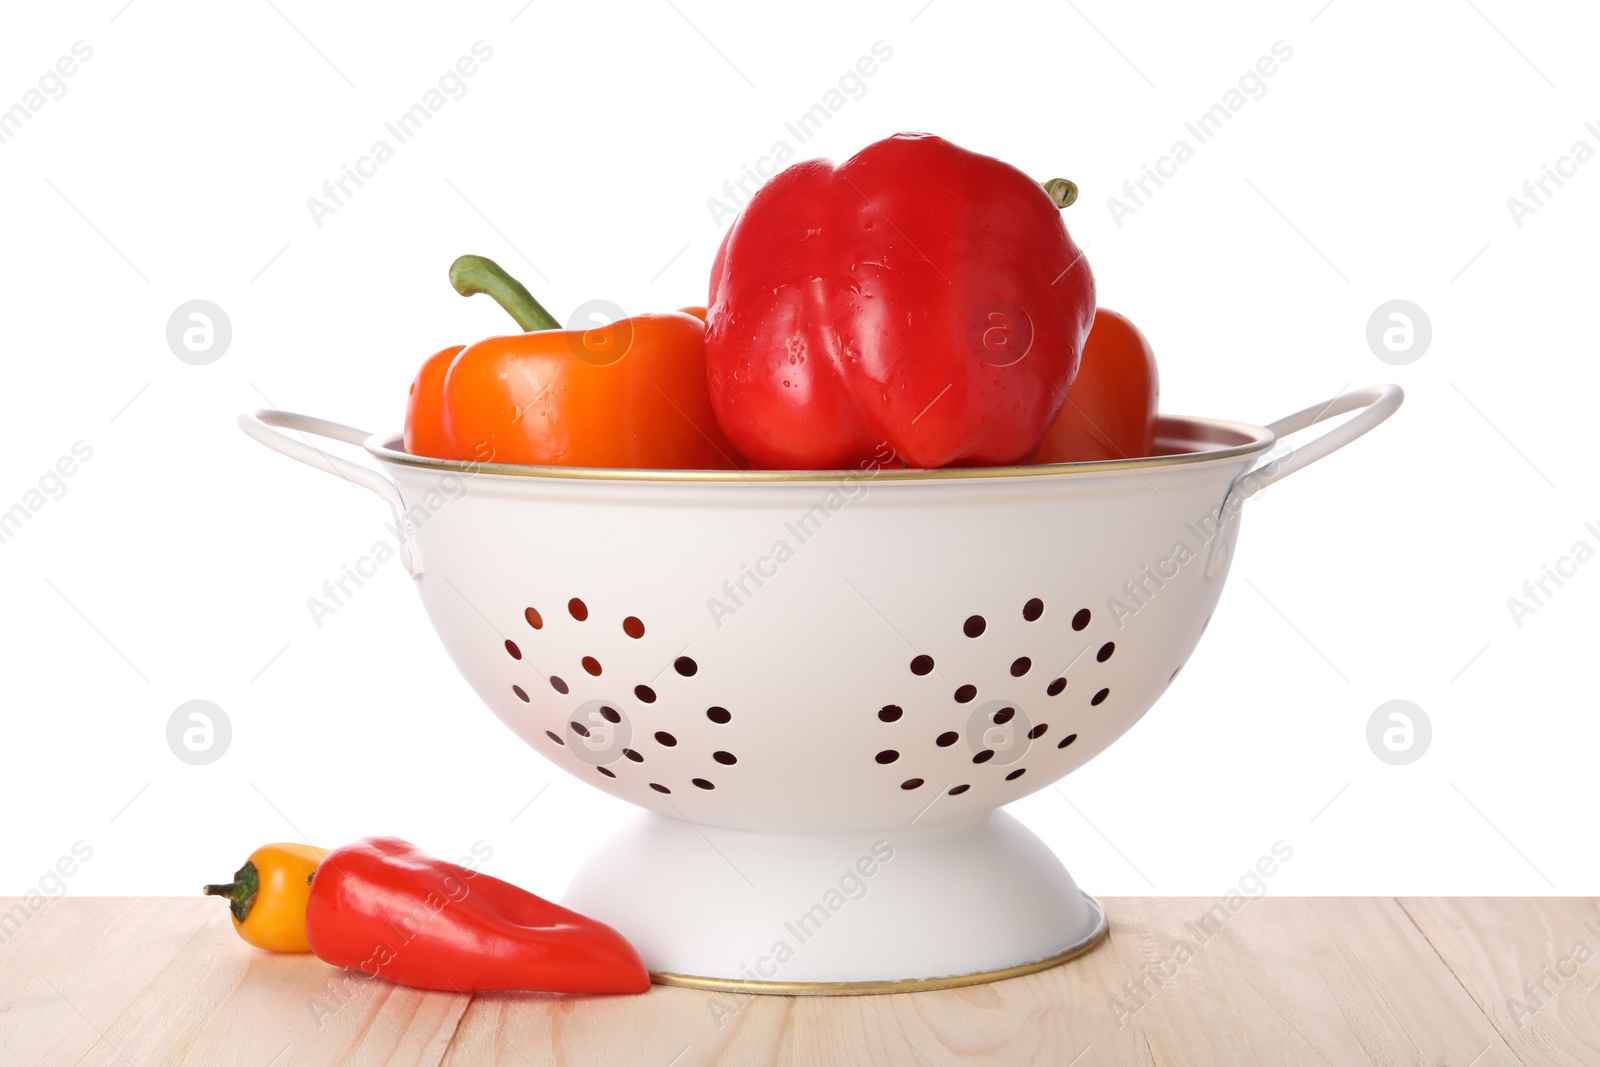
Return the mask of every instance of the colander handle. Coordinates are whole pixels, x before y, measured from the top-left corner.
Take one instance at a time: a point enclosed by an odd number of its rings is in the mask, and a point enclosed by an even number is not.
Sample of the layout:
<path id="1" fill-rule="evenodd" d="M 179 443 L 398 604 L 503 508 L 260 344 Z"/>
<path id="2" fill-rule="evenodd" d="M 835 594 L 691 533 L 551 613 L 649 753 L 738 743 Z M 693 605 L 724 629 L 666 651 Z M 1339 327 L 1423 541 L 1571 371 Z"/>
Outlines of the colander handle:
<path id="1" fill-rule="evenodd" d="M 274 409 L 261 409 L 240 414 L 238 423 L 247 435 L 271 449 L 314 468 L 326 471 L 375 493 L 389 505 L 400 540 L 399 551 L 402 563 L 414 580 L 422 577 L 423 569 L 404 501 L 397 485 L 378 471 L 344 459 L 315 447 L 306 436 L 311 435 L 359 446 L 373 436 L 365 431 L 327 420 Z M 280 428 L 294 431 L 299 438 L 280 432 Z"/>
<path id="2" fill-rule="evenodd" d="M 1229 495 L 1237 497 L 1237 502 L 1224 500 L 1225 507 L 1234 507 L 1267 486 L 1345 446 L 1365 434 L 1390 417 L 1402 403 L 1404 393 L 1397 384 L 1382 384 L 1351 391 L 1278 420 L 1266 426 L 1279 439 L 1355 410 L 1360 412 L 1356 417 L 1292 450 L 1285 455 L 1278 455 L 1244 473 L 1234 482 Z"/>
<path id="3" fill-rule="evenodd" d="M 1204 575 L 1210 579 L 1219 576 L 1230 560 L 1234 538 L 1223 535 L 1222 529 L 1231 523 L 1245 501 L 1269 485 L 1352 442 L 1386 420 L 1401 404 L 1404 394 L 1397 384 L 1384 384 L 1351 391 L 1273 422 L 1266 427 L 1279 439 L 1352 411 L 1359 411 L 1355 417 L 1282 455 L 1272 456 L 1234 479 L 1219 506 L 1220 530 L 1212 540 Z"/>

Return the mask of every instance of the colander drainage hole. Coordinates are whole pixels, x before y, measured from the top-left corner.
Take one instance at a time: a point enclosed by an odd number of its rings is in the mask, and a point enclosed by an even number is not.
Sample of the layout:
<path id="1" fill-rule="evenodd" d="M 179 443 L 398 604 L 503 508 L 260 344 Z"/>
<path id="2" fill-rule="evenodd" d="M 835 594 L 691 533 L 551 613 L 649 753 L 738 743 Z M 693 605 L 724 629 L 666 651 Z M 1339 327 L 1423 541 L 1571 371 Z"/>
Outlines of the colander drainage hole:
<path id="1" fill-rule="evenodd" d="M 568 610 L 574 620 L 582 622 L 587 620 L 589 613 L 588 608 L 582 600 L 578 598 L 572 598 L 568 603 Z"/>
<path id="2" fill-rule="evenodd" d="M 609 722 L 616 724 L 621 723 L 621 714 L 615 709 L 609 706 L 603 706 L 600 710 L 602 716 Z"/>
<path id="3" fill-rule="evenodd" d="M 706 713 L 707 717 L 714 723 L 725 724 L 731 720 L 731 713 L 726 709 L 719 706 L 709 707 Z"/>
<path id="4" fill-rule="evenodd" d="M 1040 723 L 1033 727 L 1027 734 L 1028 739 L 1035 740 L 1044 735 L 1048 729 L 1048 723 Z"/>
<path id="5" fill-rule="evenodd" d="M 711 790 L 715 788 L 713 783 L 703 778 L 692 778 L 692 784 L 701 789 L 706 790 Z"/>
<path id="6" fill-rule="evenodd" d="M 1032 598 L 1025 603 L 1022 614 L 1025 621 L 1032 622 L 1037 621 L 1044 613 L 1044 602 L 1038 598 Z"/>
<path id="7" fill-rule="evenodd" d="M 1023 656 L 1017 659 L 1011 664 L 1010 671 L 1011 675 L 1015 677 L 1020 677 L 1026 674 L 1031 668 L 1031 658 Z"/>
<path id="8" fill-rule="evenodd" d="M 529 702 L 530 699 L 526 692 L 518 685 L 513 685 L 513 691 L 518 698 L 524 702 Z"/>
<path id="9" fill-rule="evenodd" d="M 508 639 L 504 643 L 504 647 L 508 653 L 514 660 L 522 660 L 522 654 L 518 646 L 512 641 Z"/>
<path id="10" fill-rule="evenodd" d="M 1066 736 L 1057 745 L 1057 749 L 1063 749 L 1074 743 L 1078 736 L 1075 732 Z"/>
<path id="11" fill-rule="evenodd" d="M 882 750 L 875 757 L 877 763 L 886 765 L 893 763 L 899 759 L 899 753 L 895 750 Z"/>
<path id="12" fill-rule="evenodd" d="M 915 675 L 924 676 L 932 672 L 934 668 L 934 661 L 932 657 L 925 654 L 914 657 L 910 663 L 910 670 Z"/>
<path id="13" fill-rule="evenodd" d="M 913 778 L 907 780 L 900 785 L 903 790 L 913 790 L 920 787 L 924 784 L 924 779 L 918 778 Z"/>
<path id="14" fill-rule="evenodd" d="M 541 614 L 534 607 L 529 607 L 525 609 L 525 618 L 529 626 L 535 630 L 542 629 L 543 621 Z"/>
<path id="15" fill-rule="evenodd" d="M 573 719 L 569 724 L 570 728 L 581 737 L 586 738 L 590 736 L 590 731 L 585 725 Z"/>
<path id="16" fill-rule="evenodd" d="M 593 656 L 584 656 L 581 662 L 585 671 L 592 676 L 598 676 L 603 672 L 600 664 Z"/>
<path id="17" fill-rule="evenodd" d="M 645 703 L 653 703 L 656 699 L 656 693 L 650 686 L 641 684 L 636 686 L 634 691 L 636 698 Z"/>
<path id="18" fill-rule="evenodd" d="M 664 785 L 652 782 L 653 783 L 649 783 L 651 788 L 663 794 L 668 794 L 672 791 Z"/>
<path id="19" fill-rule="evenodd" d="M 552 675 L 549 679 L 552 688 L 560 694 L 565 695 L 569 692 L 569 688 L 566 682 L 558 676 Z"/>
<path id="20" fill-rule="evenodd" d="M 645 628 L 641 620 L 634 616 L 629 616 L 623 620 L 622 626 L 626 635 L 634 639 L 640 639 L 644 636 Z"/>
<path id="21" fill-rule="evenodd" d="M 660 744 L 666 747 L 675 747 L 678 743 L 676 738 L 671 734 L 664 731 L 657 731 L 654 736 L 656 741 Z"/>
<path id="22" fill-rule="evenodd" d="M 1081 631 L 1087 627 L 1092 617 L 1090 609 L 1086 608 L 1081 608 L 1074 616 L 1071 623 L 1073 631 Z"/>
<path id="23" fill-rule="evenodd" d="M 954 731 L 947 731 L 939 735 L 936 739 L 936 745 L 940 747 L 949 747 L 954 744 L 959 740 L 959 734 Z"/>
<path id="24" fill-rule="evenodd" d="M 998 725 L 1003 725 L 1011 720 L 1015 714 L 1015 709 L 1010 707 L 1005 707 L 994 713 L 991 720 Z"/>
<path id="25" fill-rule="evenodd" d="M 1097 706 L 1104 702 L 1110 692 L 1109 688 L 1102 688 L 1091 698 L 1090 702 L 1091 706 Z"/>
<path id="26" fill-rule="evenodd" d="M 686 677 L 692 677 L 697 673 L 698 667 L 696 661 L 689 657 L 685 656 L 679 656 L 674 663 L 674 668 L 679 675 Z"/>
<path id="27" fill-rule="evenodd" d="M 1067 687 L 1067 680 L 1063 677 L 1058 677 L 1049 684 L 1046 691 L 1049 696 L 1058 696 Z"/>
<path id="28" fill-rule="evenodd" d="M 1012 781 L 1022 776 L 1025 772 L 1025 768 L 1018 768 L 1005 776 L 1005 781 Z"/>
<path id="29" fill-rule="evenodd" d="M 564 740 L 558 735 L 552 731 L 547 730 L 546 733 L 547 737 L 553 742 L 559 745 L 564 745 Z"/>
<path id="30" fill-rule="evenodd" d="M 894 705 L 885 705 L 878 713 L 879 719 L 884 722 L 894 722 L 900 719 L 903 715 L 903 710 L 900 706 Z"/>
<path id="31" fill-rule="evenodd" d="M 959 703 L 967 703 L 972 701 L 977 695 L 977 689 L 975 685 L 969 684 L 963 684 L 955 690 L 954 699 Z"/>
<path id="32" fill-rule="evenodd" d="M 1106 642 L 1098 651 L 1096 657 L 1097 661 L 1102 663 L 1108 660 L 1114 652 L 1115 648 L 1114 642 Z"/>
<path id="33" fill-rule="evenodd" d="M 623 755 L 631 761 L 638 763 L 642 763 L 644 758 L 640 753 L 630 748 L 623 748 Z"/>
<path id="34" fill-rule="evenodd" d="M 948 790 L 948 794 L 953 796 L 962 794 L 970 789 L 970 785 L 966 784 L 958 784 Z"/>
<path id="35" fill-rule="evenodd" d="M 714 760 L 721 764 L 730 766 L 737 763 L 737 758 L 730 752 L 720 750 L 713 753 Z"/>
<path id="36" fill-rule="evenodd" d="M 597 766 L 595 770 L 609 778 L 614 778 L 617 776 L 609 768 L 602 766 Z"/>
<path id="37" fill-rule="evenodd" d="M 985 749 L 977 753 L 973 758 L 974 764 L 982 764 L 992 759 L 995 754 L 993 750 L 989 750 Z"/>
<path id="38" fill-rule="evenodd" d="M 964 621 L 963 632 L 969 638 L 978 638 L 986 631 L 986 620 L 980 615 L 973 615 Z"/>

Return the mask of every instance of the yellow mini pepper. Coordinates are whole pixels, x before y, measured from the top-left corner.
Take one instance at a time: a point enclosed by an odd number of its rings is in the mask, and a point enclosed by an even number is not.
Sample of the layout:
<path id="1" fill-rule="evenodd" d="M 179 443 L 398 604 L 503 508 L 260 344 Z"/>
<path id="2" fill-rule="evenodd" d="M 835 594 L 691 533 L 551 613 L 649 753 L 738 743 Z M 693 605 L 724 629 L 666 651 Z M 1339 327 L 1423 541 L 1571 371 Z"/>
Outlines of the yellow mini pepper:
<path id="1" fill-rule="evenodd" d="M 234 928 L 246 942 L 259 948 L 277 952 L 310 952 L 311 947 L 307 940 L 305 922 L 311 875 L 330 850 L 300 843 L 272 843 L 256 849 L 236 873 L 231 883 L 204 885 L 203 893 L 229 898 Z"/>

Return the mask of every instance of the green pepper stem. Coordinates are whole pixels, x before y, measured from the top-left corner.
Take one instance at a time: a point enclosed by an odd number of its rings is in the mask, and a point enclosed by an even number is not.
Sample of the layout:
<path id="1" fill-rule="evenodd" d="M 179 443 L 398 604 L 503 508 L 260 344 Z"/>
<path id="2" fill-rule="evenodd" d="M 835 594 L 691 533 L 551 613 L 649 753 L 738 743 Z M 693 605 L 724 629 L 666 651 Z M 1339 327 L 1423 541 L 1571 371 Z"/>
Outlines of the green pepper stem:
<path id="1" fill-rule="evenodd" d="M 505 309 L 525 332 L 560 329 L 560 324 L 531 294 L 524 286 L 491 259 L 475 255 L 464 255 L 457 258 L 450 267 L 449 276 L 452 285 L 458 293 L 464 296 L 487 294 Z"/>
<path id="2" fill-rule="evenodd" d="M 202 891 L 204 895 L 220 896 L 228 899 L 231 912 L 238 921 L 243 922 L 249 915 L 260 887 L 259 873 L 253 862 L 248 861 L 235 874 L 233 882 L 222 884 L 210 884 L 203 886 Z"/>
<path id="3" fill-rule="evenodd" d="M 1063 178 L 1055 178 L 1042 183 L 1044 189 L 1052 198 L 1058 208 L 1065 208 L 1074 203 L 1078 196 L 1078 188 L 1074 182 Z"/>

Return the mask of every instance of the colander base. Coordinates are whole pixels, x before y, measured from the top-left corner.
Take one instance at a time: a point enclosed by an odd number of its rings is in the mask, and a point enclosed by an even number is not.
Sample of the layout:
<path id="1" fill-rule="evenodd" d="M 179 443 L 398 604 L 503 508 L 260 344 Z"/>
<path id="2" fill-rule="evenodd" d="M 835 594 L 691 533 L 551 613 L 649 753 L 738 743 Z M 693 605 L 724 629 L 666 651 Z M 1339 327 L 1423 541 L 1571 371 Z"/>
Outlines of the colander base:
<path id="1" fill-rule="evenodd" d="M 1001 981 L 1037 973 L 1065 963 L 1089 952 L 1099 945 L 1110 931 L 1103 907 L 1091 896 L 1084 894 L 1084 899 L 1098 917 L 1096 925 L 1082 941 L 1052 956 L 1002 969 L 931 978 L 887 981 L 829 982 L 793 982 L 714 978 L 652 971 L 651 978 L 655 984 L 746 995 L 819 996 L 881 995 L 946 989 Z"/>
<path id="2" fill-rule="evenodd" d="M 604 842 L 578 872 L 561 903 L 615 927 L 632 942 L 658 982 L 727 992 L 802 995 L 870 994 L 977 984 L 1044 970 L 1086 952 L 1106 935 L 1104 910 L 1080 889 L 1050 849 L 1011 816 L 999 810 L 954 823 L 844 832 L 794 833 L 705 826 L 651 813 L 640 815 Z"/>

